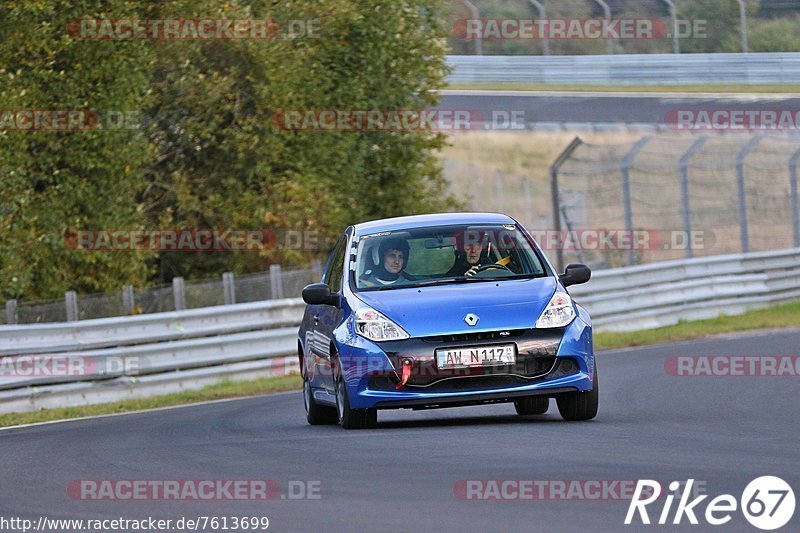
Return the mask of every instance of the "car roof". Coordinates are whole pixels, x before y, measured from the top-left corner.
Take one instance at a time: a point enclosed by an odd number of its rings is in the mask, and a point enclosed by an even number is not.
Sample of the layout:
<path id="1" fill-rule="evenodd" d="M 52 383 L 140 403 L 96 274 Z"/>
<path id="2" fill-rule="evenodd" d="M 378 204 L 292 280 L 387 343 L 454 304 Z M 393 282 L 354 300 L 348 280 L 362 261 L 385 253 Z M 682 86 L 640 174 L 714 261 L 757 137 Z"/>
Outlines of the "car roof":
<path id="1" fill-rule="evenodd" d="M 461 213 L 445 213 L 418 215 L 383 219 L 361 223 L 354 226 L 356 236 L 361 236 L 384 231 L 394 231 L 431 226 L 437 226 L 467 224 L 515 224 L 516 220 L 506 215 L 498 213 L 463 212 Z"/>

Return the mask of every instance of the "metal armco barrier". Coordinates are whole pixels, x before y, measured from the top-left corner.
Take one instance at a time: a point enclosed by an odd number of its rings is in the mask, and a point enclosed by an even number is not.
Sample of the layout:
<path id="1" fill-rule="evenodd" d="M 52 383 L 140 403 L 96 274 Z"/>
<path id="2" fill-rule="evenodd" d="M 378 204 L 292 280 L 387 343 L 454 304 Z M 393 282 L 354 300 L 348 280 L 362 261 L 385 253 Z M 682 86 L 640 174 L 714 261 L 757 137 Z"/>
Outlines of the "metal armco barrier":
<path id="1" fill-rule="evenodd" d="M 613 85 L 683 85 L 717 83 L 756 84 L 787 83 L 800 83 L 800 53 L 736 53 L 732 54 L 648 54 L 559 56 L 447 56 L 447 64 L 455 69 L 446 80 L 451 84 L 518 83 Z"/>
<path id="2" fill-rule="evenodd" d="M 696 320 L 726 315 L 740 314 L 746 311 L 800 298 L 800 248 L 787 250 L 708 257 L 597 271 L 588 284 L 571 288 L 570 292 L 578 302 L 590 312 L 595 329 L 606 331 L 624 331 L 660 327 L 674 324 L 682 320 Z"/>
<path id="3" fill-rule="evenodd" d="M 0 413 L 113 401 L 198 388 L 227 379 L 246 379 L 297 372 L 296 339 L 304 305 L 300 299 L 284 299 L 137 316 L 80 321 L 68 323 L 0 327 L 0 370 Z M 594 272 L 591 282 L 569 289 L 576 301 L 589 310 L 596 330 L 628 330 L 658 327 L 688 320 L 738 314 L 749 310 L 800 298 L 800 248 L 787 250 L 698 258 Z M 54 356 L 76 360 L 82 364 L 79 375 L 8 374 L 8 363 L 16 355 Z"/>

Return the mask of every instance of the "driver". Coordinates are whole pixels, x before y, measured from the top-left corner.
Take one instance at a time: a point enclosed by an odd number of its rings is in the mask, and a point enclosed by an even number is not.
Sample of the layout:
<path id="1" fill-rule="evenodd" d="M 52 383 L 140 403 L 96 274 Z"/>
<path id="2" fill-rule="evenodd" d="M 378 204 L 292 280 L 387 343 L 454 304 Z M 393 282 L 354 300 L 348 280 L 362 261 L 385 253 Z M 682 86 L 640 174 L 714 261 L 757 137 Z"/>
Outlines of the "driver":
<path id="1" fill-rule="evenodd" d="M 455 262 L 453 266 L 445 275 L 447 277 L 459 277 L 461 276 L 472 277 L 476 275 L 481 266 L 492 264 L 508 269 L 507 265 L 511 262 L 510 256 L 493 263 L 489 259 L 489 253 L 491 249 L 491 245 L 485 246 L 486 235 L 483 231 L 479 233 L 470 235 L 466 234 L 456 235 L 455 239 L 456 241 L 454 248 L 455 258 Z"/>
<path id="2" fill-rule="evenodd" d="M 482 262 L 486 262 L 488 258 L 488 253 L 484 253 L 484 247 L 483 243 L 485 234 L 481 233 L 475 238 L 469 238 L 476 235 L 457 235 L 454 249 L 455 257 L 455 262 L 453 266 L 444 276 L 464 276 L 471 277 L 475 275 Z"/>
<path id="3" fill-rule="evenodd" d="M 403 270 L 408 263 L 409 253 L 409 246 L 405 239 L 399 238 L 390 238 L 382 241 L 379 246 L 379 254 L 380 262 L 369 276 L 362 280 L 364 287 L 372 287 L 383 286 L 412 281 L 415 279 Z"/>

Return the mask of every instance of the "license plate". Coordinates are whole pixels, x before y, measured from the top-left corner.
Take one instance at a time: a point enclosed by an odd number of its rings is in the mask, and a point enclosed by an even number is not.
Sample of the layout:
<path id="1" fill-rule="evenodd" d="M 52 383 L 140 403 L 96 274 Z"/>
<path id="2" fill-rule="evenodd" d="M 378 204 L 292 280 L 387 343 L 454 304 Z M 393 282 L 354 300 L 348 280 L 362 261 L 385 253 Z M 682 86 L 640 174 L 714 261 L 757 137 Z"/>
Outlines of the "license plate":
<path id="1" fill-rule="evenodd" d="M 438 368 L 442 369 L 455 368 L 494 366 L 512 364 L 516 363 L 515 345 L 511 344 L 499 345 L 458 348 L 449 348 L 437 349 L 435 353 Z"/>

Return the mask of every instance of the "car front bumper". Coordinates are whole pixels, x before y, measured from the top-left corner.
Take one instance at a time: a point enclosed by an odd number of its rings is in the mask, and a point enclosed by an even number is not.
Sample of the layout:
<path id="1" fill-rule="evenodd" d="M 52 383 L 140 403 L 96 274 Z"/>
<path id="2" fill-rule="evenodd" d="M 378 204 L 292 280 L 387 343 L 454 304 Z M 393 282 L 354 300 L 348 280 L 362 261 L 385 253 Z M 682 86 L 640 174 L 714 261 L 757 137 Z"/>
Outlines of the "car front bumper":
<path id="1" fill-rule="evenodd" d="M 522 397 L 539 395 L 550 396 L 576 391 L 592 390 L 592 377 L 595 365 L 592 342 L 592 330 L 584 311 L 568 327 L 557 330 L 526 330 L 503 337 L 477 339 L 469 336 L 446 336 L 440 339 L 411 339 L 404 341 L 376 343 L 355 335 L 349 336 L 340 348 L 339 352 L 351 406 L 358 409 L 427 408 L 507 402 Z M 435 370 L 434 349 L 442 347 L 500 344 L 514 342 L 517 346 L 517 364 L 512 368 L 488 368 L 457 375 Z M 406 385 L 398 389 L 400 364 L 405 357 L 413 360 L 417 370 Z"/>

